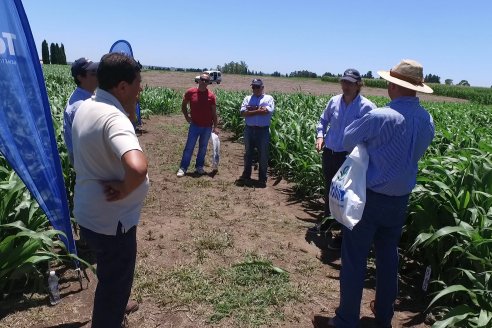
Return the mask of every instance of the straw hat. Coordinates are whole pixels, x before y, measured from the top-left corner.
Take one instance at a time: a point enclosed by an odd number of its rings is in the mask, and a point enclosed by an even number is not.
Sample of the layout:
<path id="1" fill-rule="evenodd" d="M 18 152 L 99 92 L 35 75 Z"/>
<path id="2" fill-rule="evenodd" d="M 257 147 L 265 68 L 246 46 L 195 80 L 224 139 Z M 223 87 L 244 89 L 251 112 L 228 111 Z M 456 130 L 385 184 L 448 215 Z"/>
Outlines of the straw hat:
<path id="1" fill-rule="evenodd" d="M 433 93 L 433 90 L 428 85 L 424 84 L 423 72 L 423 68 L 421 64 L 416 61 L 408 59 L 405 59 L 395 66 L 389 71 L 379 71 L 377 72 L 379 76 L 388 81 L 406 88 L 420 92 L 427 93 Z"/>

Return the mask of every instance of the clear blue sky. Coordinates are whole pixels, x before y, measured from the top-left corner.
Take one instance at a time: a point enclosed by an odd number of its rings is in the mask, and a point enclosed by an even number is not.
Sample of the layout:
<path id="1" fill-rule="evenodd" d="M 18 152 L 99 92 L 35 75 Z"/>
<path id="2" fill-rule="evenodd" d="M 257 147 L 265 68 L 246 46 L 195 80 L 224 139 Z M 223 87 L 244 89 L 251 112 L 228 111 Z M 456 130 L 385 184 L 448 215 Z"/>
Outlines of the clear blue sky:
<path id="1" fill-rule="evenodd" d="M 99 0 L 70 1 L 66 0 L 22 0 L 40 54 L 42 42 L 64 44 L 68 62 L 84 56 L 97 61 L 117 39 L 126 39 L 132 46 L 135 58 L 145 65 L 191 68 L 211 68 L 232 61 L 245 61 L 249 69 L 269 73 L 278 71 L 284 74 L 299 70 L 309 70 L 320 75 L 326 72 L 337 74 L 350 67 L 356 68 L 363 74 L 371 70 L 376 77 L 376 70 L 389 69 L 403 58 L 419 60 L 424 66 L 424 74 L 434 74 L 441 77 L 441 83 L 450 78 L 455 84 L 466 79 L 471 85 L 490 87 L 492 83 L 492 0 L 462 1 L 428 0 L 403 1 L 393 0 L 330 1 L 326 0 L 305 0 L 301 1 L 281 0 L 248 1 L 228 0 L 188 0 L 184 1 L 148 0 L 133 1 Z"/>

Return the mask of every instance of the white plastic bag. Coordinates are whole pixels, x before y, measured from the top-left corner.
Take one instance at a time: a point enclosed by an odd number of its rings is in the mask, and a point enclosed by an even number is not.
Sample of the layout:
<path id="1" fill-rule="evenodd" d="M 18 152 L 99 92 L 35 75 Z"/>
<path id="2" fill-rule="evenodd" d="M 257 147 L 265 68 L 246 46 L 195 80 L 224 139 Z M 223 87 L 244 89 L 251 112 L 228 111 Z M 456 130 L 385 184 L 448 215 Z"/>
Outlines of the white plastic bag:
<path id="1" fill-rule="evenodd" d="M 354 148 L 335 175 L 331 183 L 329 195 L 329 205 L 332 216 L 339 222 L 351 230 L 359 222 L 362 217 L 366 200 L 366 176 L 369 160 L 367 150 L 364 145 L 360 144 Z"/>
<path id="2" fill-rule="evenodd" d="M 213 146 L 212 161 L 212 166 L 213 170 L 218 170 L 218 168 L 220 157 L 220 140 L 217 134 L 216 133 L 212 133 L 211 136 Z"/>

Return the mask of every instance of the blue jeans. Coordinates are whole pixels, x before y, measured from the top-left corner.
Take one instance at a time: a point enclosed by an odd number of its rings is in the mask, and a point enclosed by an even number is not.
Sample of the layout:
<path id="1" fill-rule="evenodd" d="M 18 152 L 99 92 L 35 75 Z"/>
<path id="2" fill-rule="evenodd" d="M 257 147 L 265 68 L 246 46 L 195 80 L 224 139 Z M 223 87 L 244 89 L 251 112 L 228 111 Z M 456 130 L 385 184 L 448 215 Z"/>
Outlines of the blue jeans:
<path id="1" fill-rule="evenodd" d="M 375 304 L 376 320 L 381 327 L 390 327 L 394 312 L 393 306 L 398 292 L 398 246 L 403 226 L 406 219 L 406 213 L 409 195 L 399 196 L 389 196 L 377 193 L 367 189 L 367 197 L 362 220 L 351 230 L 343 226 L 343 237 L 341 254 L 342 264 L 340 275 L 340 305 L 336 311 L 335 322 L 336 327 L 357 327 L 359 322 L 360 307 L 367 265 L 367 257 L 373 242 L 376 250 L 376 300 Z"/>
<path id="2" fill-rule="evenodd" d="M 259 170 L 259 180 L 267 182 L 267 175 L 268 161 L 270 137 L 269 126 L 261 127 L 245 126 L 244 139 L 245 150 L 244 159 L 244 170 L 242 174 L 242 178 L 251 178 L 254 149 L 257 148 L 258 152 Z"/>
<path id="3" fill-rule="evenodd" d="M 96 289 L 93 308 L 92 319 L 92 328 L 99 328 L 120 327 L 124 317 L 126 306 L 130 296 L 133 281 L 137 250 L 136 233 L 136 225 L 124 233 L 121 230 L 121 224 L 120 222 L 116 236 L 112 236 L 100 234 L 80 226 L 81 235 L 87 242 L 89 246 L 96 254 L 98 283 Z"/>
<path id="4" fill-rule="evenodd" d="M 201 127 L 194 125 L 196 124 L 191 123 L 189 127 L 187 140 L 185 147 L 183 151 L 182 159 L 180 164 L 180 168 L 186 171 L 189 167 L 194 148 L 198 138 L 199 142 L 195 168 L 203 168 L 204 166 L 208 143 L 212 131 L 212 127 Z"/>

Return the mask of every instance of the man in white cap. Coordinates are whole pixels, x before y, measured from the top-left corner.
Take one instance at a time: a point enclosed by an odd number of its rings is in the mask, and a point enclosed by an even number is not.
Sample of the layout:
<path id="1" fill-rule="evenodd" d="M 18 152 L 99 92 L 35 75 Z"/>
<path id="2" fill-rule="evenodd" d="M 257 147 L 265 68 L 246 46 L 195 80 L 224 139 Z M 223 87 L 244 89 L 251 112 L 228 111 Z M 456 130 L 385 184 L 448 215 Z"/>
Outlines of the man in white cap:
<path id="1" fill-rule="evenodd" d="M 92 61 L 86 58 L 82 57 L 73 62 L 71 68 L 71 73 L 77 86 L 71 95 L 67 103 L 64 113 L 64 120 L 63 124 L 64 132 L 64 139 L 68 152 L 70 163 L 73 164 L 72 128 L 72 124 L 77 110 L 83 101 L 90 98 L 93 94 L 98 85 L 97 74 L 98 63 Z"/>
<path id="2" fill-rule="evenodd" d="M 364 144 L 367 148 L 370 159 L 366 178 L 367 198 L 362 219 L 352 230 L 343 227 L 343 238 L 341 254 L 342 264 L 340 275 L 340 303 L 334 318 L 330 319 L 329 326 L 342 327 L 357 327 L 359 322 L 360 308 L 369 250 L 374 243 L 376 254 L 376 298 L 373 308 L 378 327 L 390 327 L 394 312 L 394 304 L 398 291 L 398 246 L 403 226 L 406 220 L 409 195 L 415 186 L 419 160 L 423 155 L 434 137 L 434 126 L 432 117 L 420 104 L 415 92 L 432 93 L 432 89 L 423 83 L 423 66 L 414 60 L 403 60 L 389 71 L 378 71 L 379 75 L 389 82 L 387 89 L 391 101 L 386 107 L 374 109 L 348 126 L 344 131 L 343 146 L 348 153 L 358 144 Z"/>

